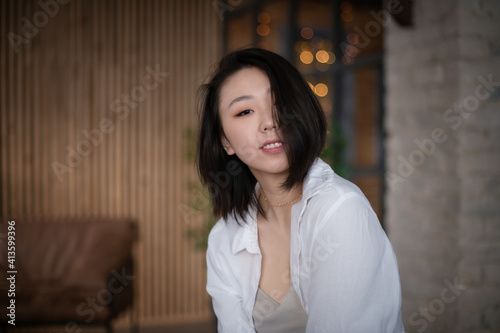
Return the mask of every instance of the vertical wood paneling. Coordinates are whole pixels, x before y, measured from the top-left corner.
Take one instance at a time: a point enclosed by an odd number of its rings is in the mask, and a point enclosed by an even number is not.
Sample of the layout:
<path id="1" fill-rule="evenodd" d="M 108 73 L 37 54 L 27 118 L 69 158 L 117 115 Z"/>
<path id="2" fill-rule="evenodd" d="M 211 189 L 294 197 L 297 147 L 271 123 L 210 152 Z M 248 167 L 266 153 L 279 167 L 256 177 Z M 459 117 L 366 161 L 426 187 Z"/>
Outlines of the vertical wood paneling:
<path id="1" fill-rule="evenodd" d="M 5 72 L 8 72 L 9 80 L 8 89 L 9 109 L 15 111 L 15 87 L 18 80 L 14 80 L 15 74 L 16 58 L 14 56 L 14 52 L 9 52 L 9 63 Z M 8 180 L 10 186 L 15 188 L 17 179 L 19 179 L 16 168 L 11 166 L 18 164 L 15 157 L 15 149 L 11 148 L 8 152 L 7 159 L 9 162 L 9 172 L 11 177 Z M 10 111 L 8 118 L 8 141 L 12 144 L 16 141 L 15 134 L 16 132 L 14 120 L 16 113 Z M 15 197 L 20 194 L 17 190 L 16 193 L 8 193 L 8 196 L 11 197 L 10 203 L 12 208 L 20 210 L 19 203 L 19 198 Z M 16 11 L 19 4 L 16 5 L 18 6 L 12 5 L 10 9 L 10 13 L 11 17 L 16 17 Z M 17 30 L 15 26 L 16 22 L 11 18 L 9 27 L 9 31 Z"/>
<path id="2" fill-rule="evenodd" d="M 73 4 L 76 9 L 60 16 L 64 21 L 63 25 L 68 27 L 68 34 L 59 34 L 61 37 L 62 48 L 67 48 L 69 54 L 75 54 L 74 60 L 69 57 L 64 58 L 58 69 L 60 76 L 59 80 L 62 80 L 62 86 L 66 86 L 74 83 L 75 89 L 64 93 L 64 101 L 60 101 L 62 96 L 58 96 L 59 104 L 56 109 L 67 110 L 67 121 L 68 141 L 72 147 L 78 147 L 79 137 L 78 128 L 88 128 L 84 118 L 85 114 L 84 105 L 86 96 L 83 90 L 84 78 L 86 70 L 82 52 L 78 45 L 83 44 L 78 41 L 82 37 L 79 29 L 70 23 L 72 21 L 77 22 L 82 14 L 82 2 L 78 1 Z M 78 169 L 72 177 L 68 177 L 66 181 L 68 194 L 69 193 L 79 193 L 79 183 L 84 175 L 89 156 L 84 159 Z M 70 200 L 65 214 L 72 216 L 76 215 L 77 200 L 81 196 L 78 194 Z M 68 70 L 63 71 L 59 68 L 72 68 L 72 60 L 78 64 L 74 82 L 67 77 Z M 51 31 L 54 25 L 51 25 Z"/>
<path id="3" fill-rule="evenodd" d="M 22 95 L 23 91 L 22 86 L 24 77 L 23 66 L 23 60 L 25 56 L 25 52 L 22 52 L 15 57 L 16 61 L 16 65 L 13 72 L 13 77 L 21 78 L 19 80 L 15 80 L 15 84 L 13 84 L 14 90 L 14 98 L 13 102 L 18 112 L 15 113 L 13 118 L 14 120 L 14 139 L 16 143 L 20 145 L 20 147 L 14 151 L 14 160 L 16 164 L 20 165 L 24 164 L 22 160 L 24 145 L 22 126 L 22 119 L 23 113 L 18 111 L 22 110 L 23 104 L 23 97 Z M 15 197 L 17 206 L 21 211 L 25 211 L 24 203 L 25 203 L 23 196 L 25 192 L 23 191 L 18 191 Z M 24 183 L 23 170 L 22 168 L 16 168 L 16 178 L 14 178 L 16 186 L 23 187 Z M 19 13 L 23 11 L 24 4 L 21 2 L 17 2 L 17 9 Z M 18 23 L 18 27 L 20 27 L 20 23 Z"/>
<path id="4" fill-rule="evenodd" d="M 173 45 L 175 44 L 175 38 L 176 34 L 173 33 L 175 25 L 175 16 L 172 20 L 168 20 L 167 29 L 165 30 L 167 43 L 165 43 L 167 48 L 162 51 L 169 52 L 166 50 L 171 50 Z M 165 290 L 173 290 L 175 285 L 174 280 L 174 262 L 169 259 L 166 266 L 165 275 L 166 286 Z M 173 168 L 169 167 L 169 163 L 173 158 L 173 150 L 166 153 L 166 166 L 165 173 L 168 180 L 172 179 L 174 177 Z M 172 117 L 172 113 L 165 113 L 166 138 L 166 142 L 172 142 L 172 132 L 168 125 L 171 121 Z M 167 299 L 166 311 L 171 314 L 174 310 L 174 298 L 172 293 Z M 166 253 L 173 253 L 175 249 L 174 245 L 176 241 L 173 240 L 167 243 L 165 254 Z M 173 57 L 170 57 L 167 61 L 167 68 L 173 72 L 174 68 L 174 64 Z M 171 101 L 169 106 L 173 108 L 173 97 L 172 90 L 167 91 L 167 100 Z M 173 234 L 173 223 L 168 223 L 166 229 L 166 234 L 168 235 Z M 171 221 L 174 217 L 173 210 L 168 209 L 166 213 L 166 218 Z M 167 8 L 167 12 L 175 12 L 173 2 L 168 2 Z M 163 184 L 170 190 L 172 189 L 172 182 Z"/>
<path id="5" fill-rule="evenodd" d="M 139 220 L 136 272 L 137 299 L 133 310 L 141 323 L 179 322 L 207 318 L 209 314 L 209 299 L 205 291 L 205 274 L 204 253 L 197 252 L 186 237 L 187 228 L 179 206 L 191 200 L 187 182 L 197 177 L 194 168 L 186 158 L 184 132 L 187 127 L 196 128 L 197 122 L 195 99 L 197 88 L 219 56 L 221 23 L 210 1 L 198 0 L 174 0 L 72 1 L 59 7 L 58 12 L 25 43 L 18 46 L 20 51 L 16 54 L 7 37 L 10 31 L 22 37 L 23 16 L 33 23 L 33 15 L 42 10 L 37 0 L 1 0 L 0 24 L 1 38 L 0 129 L 1 185 L 0 215 L 14 218 L 21 215 L 62 216 L 130 216 Z M 112 103 L 123 96 L 141 92 L 148 67 L 170 73 L 157 87 L 147 92 L 144 100 Z M 99 134 L 102 119 L 109 119 L 114 126 L 112 132 Z M 60 181 L 53 167 L 54 161 L 69 168 Z M 70 166 L 67 160 L 68 149 L 83 155 Z M 82 131 L 93 134 L 97 144 L 91 144 Z"/>
<path id="6" fill-rule="evenodd" d="M 4 216 L 5 210 L 4 212 L 5 207 L 9 204 L 7 200 L 8 196 L 7 187 L 8 189 L 7 178 L 7 168 L 9 163 L 7 158 L 8 154 L 6 150 L 2 150 L 0 161 L 1 172 L 0 183 L 0 191 L 1 195 L 0 204 L 0 216 Z M 7 75 L 6 71 L 7 67 L 7 60 L 8 52 L 3 51 L 0 58 L 0 67 L 2 71 L 1 75 L 5 78 L 0 81 L 0 106 L 1 110 L 7 110 L 7 98 L 6 94 L 7 90 Z M 4 112 L 0 112 L 0 147 L 7 147 L 7 135 L 8 131 L 7 120 L 7 115 L 10 113 Z M 8 20 L 2 18 L 0 21 L 0 30 L 1 36 L 7 36 L 8 30 L 7 26 Z M 0 7 L 1 13 L 7 12 L 7 6 L 6 2 L 0 2 Z M 8 45 L 2 44 L 2 48 L 4 48 Z"/>

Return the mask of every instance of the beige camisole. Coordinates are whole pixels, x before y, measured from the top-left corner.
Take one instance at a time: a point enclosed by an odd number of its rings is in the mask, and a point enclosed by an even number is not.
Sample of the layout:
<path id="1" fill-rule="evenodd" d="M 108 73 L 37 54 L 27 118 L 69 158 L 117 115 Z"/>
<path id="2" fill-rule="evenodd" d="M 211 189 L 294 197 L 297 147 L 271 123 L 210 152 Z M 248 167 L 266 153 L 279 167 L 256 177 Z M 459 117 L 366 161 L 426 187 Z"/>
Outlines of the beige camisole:
<path id="1" fill-rule="evenodd" d="M 291 285 L 284 299 L 279 303 L 259 288 L 257 292 L 254 308 L 252 313 L 255 327 L 257 333 L 305 333 L 308 317 L 292 284 Z"/>

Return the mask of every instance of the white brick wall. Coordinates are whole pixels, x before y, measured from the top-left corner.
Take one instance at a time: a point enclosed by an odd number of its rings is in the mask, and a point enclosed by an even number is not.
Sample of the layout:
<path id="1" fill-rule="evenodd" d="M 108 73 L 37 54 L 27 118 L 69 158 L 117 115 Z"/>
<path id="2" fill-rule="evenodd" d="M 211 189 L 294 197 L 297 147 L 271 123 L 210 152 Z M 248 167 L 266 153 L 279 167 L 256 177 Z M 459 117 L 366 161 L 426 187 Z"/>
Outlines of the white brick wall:
<path id="1" fill-rule="evenodd" d="M 414 0 L 414 27 L 401 29 L 393 21 L 386 29 L 386 132 L 386 158 L 388 189 L 386 194 L 387 228 L 399 261 L 403 292 L 403 318 L 407 332 L 500 332 L 500 82 L 500 53 L 500 0 Z M 439 131 L 441 140 L 433 140 L 432 131 Z M 414 143 L 416 139 L 428 143 L 423 148 Z M 489 77 L 493 83 L 487 86 L 481 83 Z"/>

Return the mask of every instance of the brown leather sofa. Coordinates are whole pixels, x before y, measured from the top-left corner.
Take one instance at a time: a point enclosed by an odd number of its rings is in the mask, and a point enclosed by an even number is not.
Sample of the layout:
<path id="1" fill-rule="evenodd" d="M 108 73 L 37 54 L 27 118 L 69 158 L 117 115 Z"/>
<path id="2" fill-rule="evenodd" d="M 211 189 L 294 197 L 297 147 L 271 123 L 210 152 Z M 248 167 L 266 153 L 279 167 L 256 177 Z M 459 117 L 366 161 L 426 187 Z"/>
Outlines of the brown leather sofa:
<path id="1" fill-rule="evenodd" d="M 134 280 L 132 246 L 137 237 L 137 223 L 131 219 L 83 219 L 3 218 L 0 222 L 0 276 L 7 274 L 6 278 L 0 278 L 0 323 L 4 330 L 13 327 L 9 322 L 12 318 L 12 309 L 6 309 L 10 305 L 11 299 L 15 299 L 15 327 L 39 325 L 64 325 L 67 331 L 76 332 L 79 325 L 105 325 L 111 332 L 111 321 L 134 303 Z M 8 221 L 15 220 L 15 256 L 14 267 L 9 267 L 7 246 Z M 15 280 L 15 297 L 8 297 L 10 288 L 12 294 L 12 275 Z M 17 272 L 10 275 L 10 271 Z"/>

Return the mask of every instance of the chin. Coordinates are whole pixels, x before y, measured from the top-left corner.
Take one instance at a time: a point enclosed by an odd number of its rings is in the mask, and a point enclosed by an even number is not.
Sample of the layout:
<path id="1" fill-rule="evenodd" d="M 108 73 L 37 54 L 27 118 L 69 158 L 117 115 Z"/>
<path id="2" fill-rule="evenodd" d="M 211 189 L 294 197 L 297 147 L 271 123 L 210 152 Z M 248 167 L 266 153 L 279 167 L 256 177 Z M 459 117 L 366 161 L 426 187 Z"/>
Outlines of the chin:
<path id="1" fill-rule="evenodd" d="M 266 161 L 261 161 L 261 163 L 257 163 L 258 165 L 249 166 L 250 169 L 260 173 L 279 174 L 287 174 L 289 169 L 288 162 L 286 159 L 283 161 L 274 161 L 267 163 L 264 162 Z"/>

